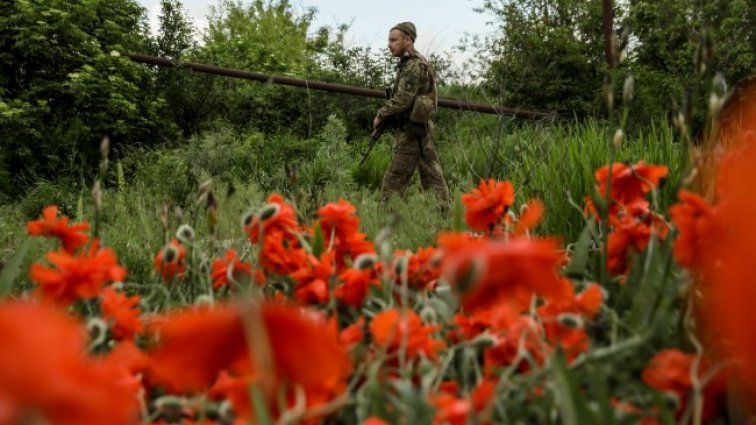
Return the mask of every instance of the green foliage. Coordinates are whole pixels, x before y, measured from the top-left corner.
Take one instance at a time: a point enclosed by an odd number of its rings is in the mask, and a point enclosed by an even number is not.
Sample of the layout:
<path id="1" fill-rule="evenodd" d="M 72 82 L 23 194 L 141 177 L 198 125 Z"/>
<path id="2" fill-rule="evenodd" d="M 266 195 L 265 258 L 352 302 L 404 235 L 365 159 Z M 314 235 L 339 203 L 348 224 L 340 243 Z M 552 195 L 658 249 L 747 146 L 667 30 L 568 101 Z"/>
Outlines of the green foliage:
<path id="1" fill-rule="evenodd" d="M 597 110 L 597 82 L 601 81 L 601 72 L 605 65 L 603 53 L 603 39 L 601 26 L 602 2 L 598 0 L 571 0 L 555 2 L 546 2 L 531 0 L 507 0 L 494 2 L 489 0 L 484 2 L 483 9 L 495 16 L 499 33 L 486 41 L 481 51 L 486 63 L 485 85 L 490 93 L 506 106 L 540 109 L 556 111 L 567 117 L 584 117 Z"/>
<path id="2" fill-rule="evenodd" d="M 126 50 L 143 50 L 147 46 L 144 11 L 134 0 L 84 0 L 73 2 L 58 0 L 20 0 L 0 4 L 0 132 L 4 133 L 0 168 L 8 170 L 0 179 L 0 191 L 15 195 L 36 179 L 69 174 L 83 165 L 93 165 L 98 157 L 97 147 L 102 136 L 108 134 L 115 149 L 126 144 L 151 144 L 170 132 L 171 124 L 161 118 L 162 100 L 152 93 L 153 80 L 147 70 L 114 52 Z"/>
<path id="3" fill-rule="evenodd" d="M 716 73 L 721 73 L 731 86 L 753 75 L 756 63 L 756 5 L 746 0 L 701 2 L 689 0 L 654 1 L 633 0 L 629 2 L 614 2 L 615 55 L 620 61 L 615 73 L 614 104 L 620 104 L 621 97 L 617 95 L 625 75 L 633 74 L 638 85 L 633 104 L 629 105 L 632 128 L 640 128 L 668 118 L 671 112 L 685 114 L 694 136 L 703 128 L 712 79 Z M 552 2 L 529 0 L 483 1 L 481 11 L 493 15 L 498 32 L 478 45 L 478 57 L 482 58 L 484 86 L 502 105 L 556 111 L 566 118 L 596 116 L 606 111 L 601 84 L 608 69 L 604 53 L 602 1 L 585 1 L 571 0 Z"/>
<path id="4" fill-rule="evenodd" d="M 714 89 L 712 79 L 719 72 L 731 87 L 753 75 L 756 68 L 756 6 L 747 0 L 698 2 L 687 0 L 676 0 L 660 2 L 637 0 L 630 2 L 626 22 L 635 39 L 628 48 L 629 59 L 626 69 L 635 75 L 641 87 L 632 106 L 632 120 L 646 122 L 668 116 L 670 111 L 684 113 L 693 134 L 697 136 L 704 127 L 709 95 Z"/>
<path id="5" fill-rule="evenodd" d="M 493 178 L 513 181 L 518 202 L 533 198 L 540 198 L 549 207 L 542 228 L 547 233 L 567 235 L 568 240 L 577 240 L 583 225 L 581 209 L 572 204 L 583 205 L 582 196 L 591 192 L 594 185 L 593 172 L 604 164 L 609 152 L 609 144 L 614 133 L 607 130 L 603 123 L 591 120 L 582 125 L 560 125 L 552 126 L 530 125 L 519 128 L 513 123 L 498 122 L 486 116 L 466 124 L 460 124 L 457 133 L 438 134 L 441 160 L 450 187 L 468 188 L 478 183 L 481 178 Z M 668 124 L 653 125 L 646 131 L 630 135 L 618 152 L 618 161 L 642 161 L 665 164 L 670 168 L 670 178 L 661 190 L 664 207 L 675 196 L 678 178 L 682 171 L 682 145 L 676 142 L 673 130 Z"/>

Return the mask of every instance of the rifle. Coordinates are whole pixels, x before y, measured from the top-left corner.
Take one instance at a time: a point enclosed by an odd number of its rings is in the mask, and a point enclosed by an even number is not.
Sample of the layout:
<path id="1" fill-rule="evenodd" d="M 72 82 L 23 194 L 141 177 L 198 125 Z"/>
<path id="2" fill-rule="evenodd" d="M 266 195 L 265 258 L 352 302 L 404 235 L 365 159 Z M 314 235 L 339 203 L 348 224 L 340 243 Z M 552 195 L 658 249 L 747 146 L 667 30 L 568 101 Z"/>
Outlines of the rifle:
<path id="1" fill-rule="evenodd" d="M 389 128 L 393 127 L 395 119 L 391 116 L 385 119 L 374 129 L 372 133 L 366 149 L 363 151 L 361 151 L 362 156 L 362 160 L 360 161 L 360 165 L 364 164 L 373 148 L 384 132 Z M 386 100 L 390 99 L 393 95 L 392 89 L 389 87 L 384 88 Z"/>

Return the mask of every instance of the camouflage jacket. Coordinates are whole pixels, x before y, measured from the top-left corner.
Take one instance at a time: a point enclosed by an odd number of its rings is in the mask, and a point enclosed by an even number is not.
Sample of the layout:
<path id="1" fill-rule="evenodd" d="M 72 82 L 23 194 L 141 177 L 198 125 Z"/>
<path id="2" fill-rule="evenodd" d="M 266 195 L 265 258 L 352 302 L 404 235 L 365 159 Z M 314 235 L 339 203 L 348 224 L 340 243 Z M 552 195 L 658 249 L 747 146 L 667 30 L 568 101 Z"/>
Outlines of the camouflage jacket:
<path id="1" fill-rule="evenodd" d="M 413 105 L 416 96 L 421 95 L 430 95 L 432 98 L 436 96 L 435 76 L 433 68 L 424 57 L 416 51 L 411 54 L 402 57 L 398 65 L 398 71 L 394 82 L 392 98 L 386 101 L 385 105 L 378 110 L 377 116 L 382 120 L 392 116 L 397 115 L 400 120 L 408 117 Z"/>

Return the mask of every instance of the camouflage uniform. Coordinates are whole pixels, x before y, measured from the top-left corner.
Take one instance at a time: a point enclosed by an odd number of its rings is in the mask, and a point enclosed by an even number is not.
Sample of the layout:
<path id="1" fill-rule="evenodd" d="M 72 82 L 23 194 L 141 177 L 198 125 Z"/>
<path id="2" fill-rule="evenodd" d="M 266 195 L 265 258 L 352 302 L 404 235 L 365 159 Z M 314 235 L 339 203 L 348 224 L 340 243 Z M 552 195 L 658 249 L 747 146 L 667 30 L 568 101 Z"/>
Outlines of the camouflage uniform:
<path id="1" fill-rule="evenodd" d="M 393 89 L 393 95 L 378 112 L 377 116 L 382 120 L 394 119 L 396 124 L 395 137 L 391 162 L 384 175 L 382 189 L 384 201 L 394 194 L 403 195 L 412 178 L 415 168 L 419 168 L 421 184 L 424 190 L 433 189 L 446 207 L 450 201 L 449 191 L 443 176 L 442 168 L 437 156 L 432 137 L 432 121 L 413 123 L 409 118 L 416 96 L 427 95 L 435 100 L 436 92 L 434 71 L 425 58 L 416 52 L 401 57 Z"/>

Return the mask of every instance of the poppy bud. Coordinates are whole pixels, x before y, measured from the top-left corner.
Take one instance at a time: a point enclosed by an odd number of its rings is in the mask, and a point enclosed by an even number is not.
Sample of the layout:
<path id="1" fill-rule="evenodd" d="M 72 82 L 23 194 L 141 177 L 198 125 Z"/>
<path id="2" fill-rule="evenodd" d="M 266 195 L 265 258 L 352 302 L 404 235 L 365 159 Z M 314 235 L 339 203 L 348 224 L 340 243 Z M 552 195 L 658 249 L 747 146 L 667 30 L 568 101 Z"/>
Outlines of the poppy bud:
<path id="1" fill-rule="evenodd" d="M 182 224 L 178 229 L 176 235 L 177 239 L 186 244 L 192 241 L 195 237 L 195 233 L 192 227 L 187 224 Z"/>
<path id="2" fill-rule="evenodd" d="M 249 226 L 252 222 L 255 216 L 254 212 L 250 211 L 248 211 L 243 215 L 242 219 L 242 223 L 243 227 L 245 227 Z"/>
<path id="3" fill-rule="evenodd" d="M 356 257 L 353 264 L 353 268 L 359 270 L 367 270 L 373 268 L 377 264 L 378 260 L 377 256 L 373 254 L 368 253 L 364 253 Z"/>
<path id="4" fill-rule="evenodd" d="M 269 219 L 276 215 L 280 210 L 280 205 L 275 203 L 269 203 L 262 207 L 259 212 L 259 217 L 262 222 Z"/>
<path id="5" fill-rule="evenodd" d="M 163 261 L 167 264 L 172 263 L 178 259 L 179 254 L 177 249 L 173 244 L 169 244 L 164 247 L 163 257 Z"/>
<path id="6" fill-rule="evenodd" d="M 617 129 L 613 137 L 613 141 L 612 142 L 615 149 L 619 149 L 621 146 L 622 142 L 624 138 L 624 131 L 621 129 Z"/>
<path id="7" fill-rule="evenodd" d="M 582 318 L 578 315 L 570 313 L 563 313 L 558 315 L 556 319 L 558 323 L 564 326 L 574 329 L 578 329 L 583 327 L 583 322 Z"/>
<path id="8" fill-rule="evenodd" d="M 633 100 L 634 96 L 634 78 L 632 75 L 628 75 L 625 80 L 623 86 L 623 101 L 627 106 Z"/>

